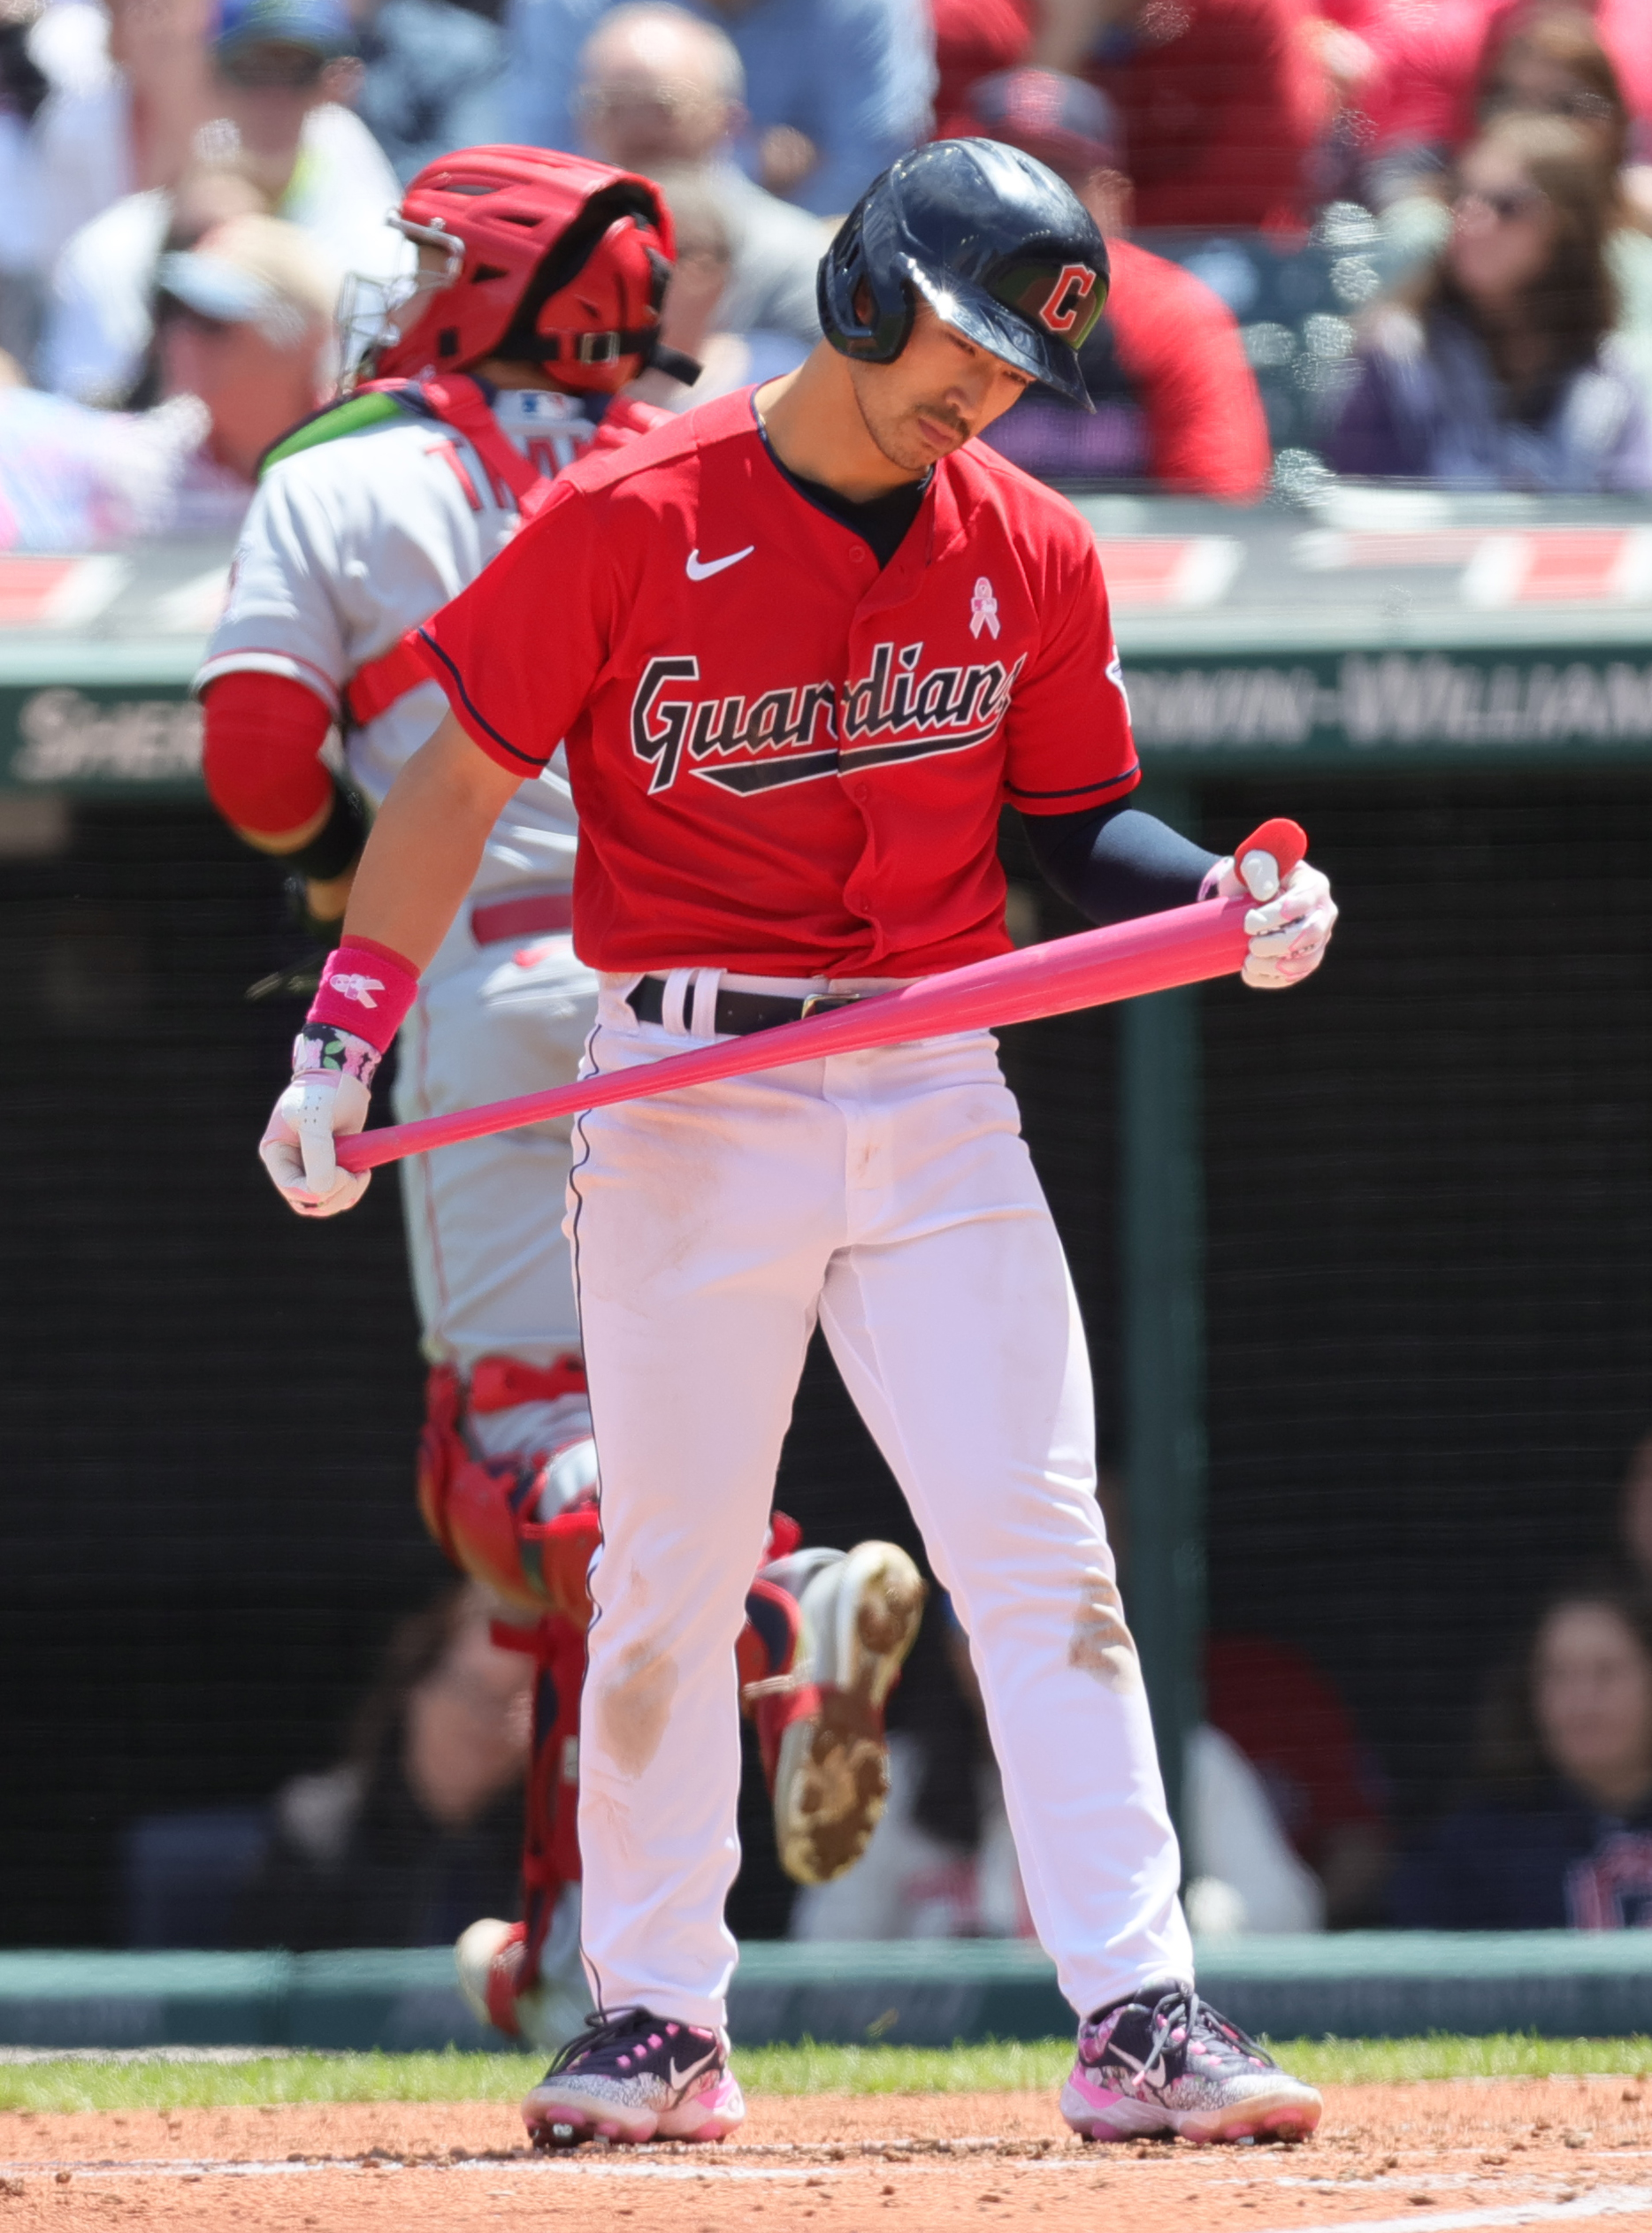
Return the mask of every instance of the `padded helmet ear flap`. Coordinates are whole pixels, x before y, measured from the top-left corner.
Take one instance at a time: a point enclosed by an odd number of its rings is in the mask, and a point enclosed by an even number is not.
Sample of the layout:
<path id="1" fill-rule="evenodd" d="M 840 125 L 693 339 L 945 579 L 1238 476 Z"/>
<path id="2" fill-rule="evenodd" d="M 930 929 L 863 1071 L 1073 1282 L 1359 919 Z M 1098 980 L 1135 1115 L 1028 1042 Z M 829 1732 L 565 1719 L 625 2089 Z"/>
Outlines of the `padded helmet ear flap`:
<path id="1" fill-rule="evenodd" d="M 669 226 L 653 189 L 630 181 L 592 197 L 581 218 L 565 232 L 524 291 L 510 329 L 496 350 L 501 356 L 554 369 L 564 386 L 611 392 L 623 375 L 623 360 L 635 356 L 645 366 L 653 361 L 658 340 L 660 310 L 671 272 Z"/>
<path id="2" fill-rule="evenodd" d="M 886 195 L 880 194 L 887 172 L 874 183 L 844 222 L 822 260 L 817 275 L 817 306 L 824 335 L 841 354 L 863 361 L 887 364 L 899 357 L 911 334 L 916 310 L 916 293 L 910 280 L 901 276 L 896 256 L 899 246 Z M 864 289 L 866 314 L 856 300 Z"/>

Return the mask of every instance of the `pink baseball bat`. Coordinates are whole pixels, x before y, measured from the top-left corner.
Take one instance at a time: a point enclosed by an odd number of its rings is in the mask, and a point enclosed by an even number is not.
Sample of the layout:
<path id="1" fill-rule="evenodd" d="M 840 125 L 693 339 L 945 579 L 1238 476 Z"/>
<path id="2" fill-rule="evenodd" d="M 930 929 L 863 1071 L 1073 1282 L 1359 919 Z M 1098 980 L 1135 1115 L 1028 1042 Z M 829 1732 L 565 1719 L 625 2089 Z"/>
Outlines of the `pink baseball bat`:
<path id="1" fill-rule="evenodd" d="M 356 1173 L 454 1143 L 747 1073 L 890 1044 L 1031 1021 L 1233 974 L 1243 965 L 1248 942 L 1243 923 L 1255 899 L 1199 903 L 1033 946 L 961 967 L 790 1024 L 724 1040 L 685 1054 L 562 1087 L 338 1139 L 340 1165 Z M 1235 853 L 1242 872 L 1256 854 L 1266 854 L 1281 884 L 1306 852 L 1306 837 L 1296 823 L 1277 818 L 1262 824 Z"/>

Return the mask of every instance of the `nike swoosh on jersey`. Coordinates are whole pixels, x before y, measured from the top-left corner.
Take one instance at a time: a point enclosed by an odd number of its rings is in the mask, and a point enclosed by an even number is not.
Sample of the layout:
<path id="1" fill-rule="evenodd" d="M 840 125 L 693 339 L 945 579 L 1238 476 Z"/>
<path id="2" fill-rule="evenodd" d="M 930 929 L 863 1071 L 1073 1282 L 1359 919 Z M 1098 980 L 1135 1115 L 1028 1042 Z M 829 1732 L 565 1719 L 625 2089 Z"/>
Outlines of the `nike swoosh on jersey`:
<path id="1" fill-rule="evenodd" d="M 708 2053 L 680 2072 L 673 2056 L 669 2066 L 668 2084 L 672 2094 L 674 2105 L 685 2098 L 692 2084 L 716 2058 L 717 2050 L 715 2046 Z"/>
<path id="2" fill-rule="evenodd" d="M 728 555 L 710 562 L 701 562 L 697 547 L 689 554 L 685 569 L 688 578 L 696 582 L 707 579 L 739 562 L 754 551 L 755 546 L 752 545 Z"/>

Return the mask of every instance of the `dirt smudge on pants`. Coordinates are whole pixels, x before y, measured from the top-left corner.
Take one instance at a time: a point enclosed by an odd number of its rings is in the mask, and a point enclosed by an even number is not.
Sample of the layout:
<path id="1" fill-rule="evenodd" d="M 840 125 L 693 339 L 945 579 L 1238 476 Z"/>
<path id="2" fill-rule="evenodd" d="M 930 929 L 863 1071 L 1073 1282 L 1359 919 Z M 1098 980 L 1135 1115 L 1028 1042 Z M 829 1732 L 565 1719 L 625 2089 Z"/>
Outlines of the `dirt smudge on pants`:
<path id="1" fill-rule="evenodd" d="M 650 1638 L 633 1646 L 623 1655 L 616 1675 L 600 1687 L 596 1702 L 598 1738 L 602 1749 L 621 1774 L 633 1779 L 640 1777 L 653 1761 L 662 1740 L 678 1681 L 677 1663 Z"/>

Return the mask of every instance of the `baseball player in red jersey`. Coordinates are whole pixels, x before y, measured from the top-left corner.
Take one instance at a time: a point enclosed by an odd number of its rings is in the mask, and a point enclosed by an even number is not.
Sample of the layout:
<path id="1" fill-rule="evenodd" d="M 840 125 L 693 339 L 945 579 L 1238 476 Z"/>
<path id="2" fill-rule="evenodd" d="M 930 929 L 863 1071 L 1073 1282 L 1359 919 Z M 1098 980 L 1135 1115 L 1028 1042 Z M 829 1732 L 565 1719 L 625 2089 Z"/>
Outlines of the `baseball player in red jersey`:
<path id="1" fill-rule="evenodd" d="M 440 721 L 446 701 L 406 635 L 479 572 L 547 499 L 558 468 L 675 422 L 617 392 L 660 352 L 657 324 L 673 248 L 669 214 L 646 180 L 539 149 L 479 148 L 440 159 L 414 180 L 394 221 L 420 253 L 418 279 L 371 307 L 356 284 L 355 340 L 364 353 L 348 395 L 293 431 L 269 456 L 237 550 L 233 587 L 202 672 L 208 789 L 228 821 L 306 876 L 313 907 L 340 915 L 363 832 L 358 796 L 376 803 Z M 589 1603 L 584 1577 L 596 1541 L 595 1464 L 568 1249 L 560 1231 L 570 1147 L 566 1124 L 417 1159 L 404 1192 L 409 1252 L 431 1372 L 419 1479 L 422 1511 L 444 1552 L 486 1585 L 503 1616 L 496 1632 L 536 1656 L 521 1923 L 480 1918 L 459 1941 L 460 1978 L 478 2015 L 550 2046 L 577 2030 L 588 2001 L 577 1954 L 577 1717 Z M 756 1709 L 783 1864 L 805 1884 L 841 1874 L 866 1844 L 886 1789 L 880 1708 L 919 1618 L 922 1586 L 906 1554 L 888 1544 L 802 1550 L 789 1523 L 776 1520 L 738 1647 L 743 1677 L 767 1687 Z M 598 985 L 569 937 L 577 825 L 562 766 L 524 777 L 500 807 L 461 913 L 426 971 L 402 1045 L 396 1102 L 409 1118 L 572 1080 L 595 1013 Z M 337 716 L 353 789 L 337 782 L 317 755 Z"/>
<path id="2" fill-rule="evenodd" d="M 1007 950 L 997 822 L 1013 804 L 1050 879 L 1098 922 L 1243 891 L 1233 869 L 1127 803 L 1138 774 L 1098 557 L 1076 512 L 973 439 L 1036 379 L 1083 403 L 1075 355 L 1106 294 L 1105 247 L 1071 192 L 1018 149 L 966 139 L 932 144 L 891 167 L 845 221 L 820 268 L 823 341 L 797 371 L 565 473 L 540 517 L 423 633 L 454 712 L 390 792 L 262 1153 L 297 1207 L 349 1197 L 331 1141 L 363 1122 L 373 1068 L 463 893 L 498 803 L 563 739 L 582 822 L 574 938 L 603 987 L 586 1064 L 604 1074 Z M 735 1947 L 722 1916 L 736 1862 L 733 1644 L 807 1342 L 816 1321 L 910 1502 L 971 1640 L 1033 1917 L 1081 2027 L 1063 2113 L 1089 2137 L 1301 2135 L 1320 2102 L 1198 1998 L 1145 1696 L 1095 1496 L 1092 1393 L 1073 1289 L 988 1035 L 969 1033 L 794 1065 L 593 1112 L 577 1124 L 568 1214 L 602 1479 L 581 1737 L 584 1953 L 598 2011 L 524 2104 L 540 2139 L 720 2138 L 743 2114 L 723 2024 Z M 1304 864 L 1250 917 L 1249 982 L 1286 985 L 1317 967 L 1335 914 L 1324 876 Z"/>

